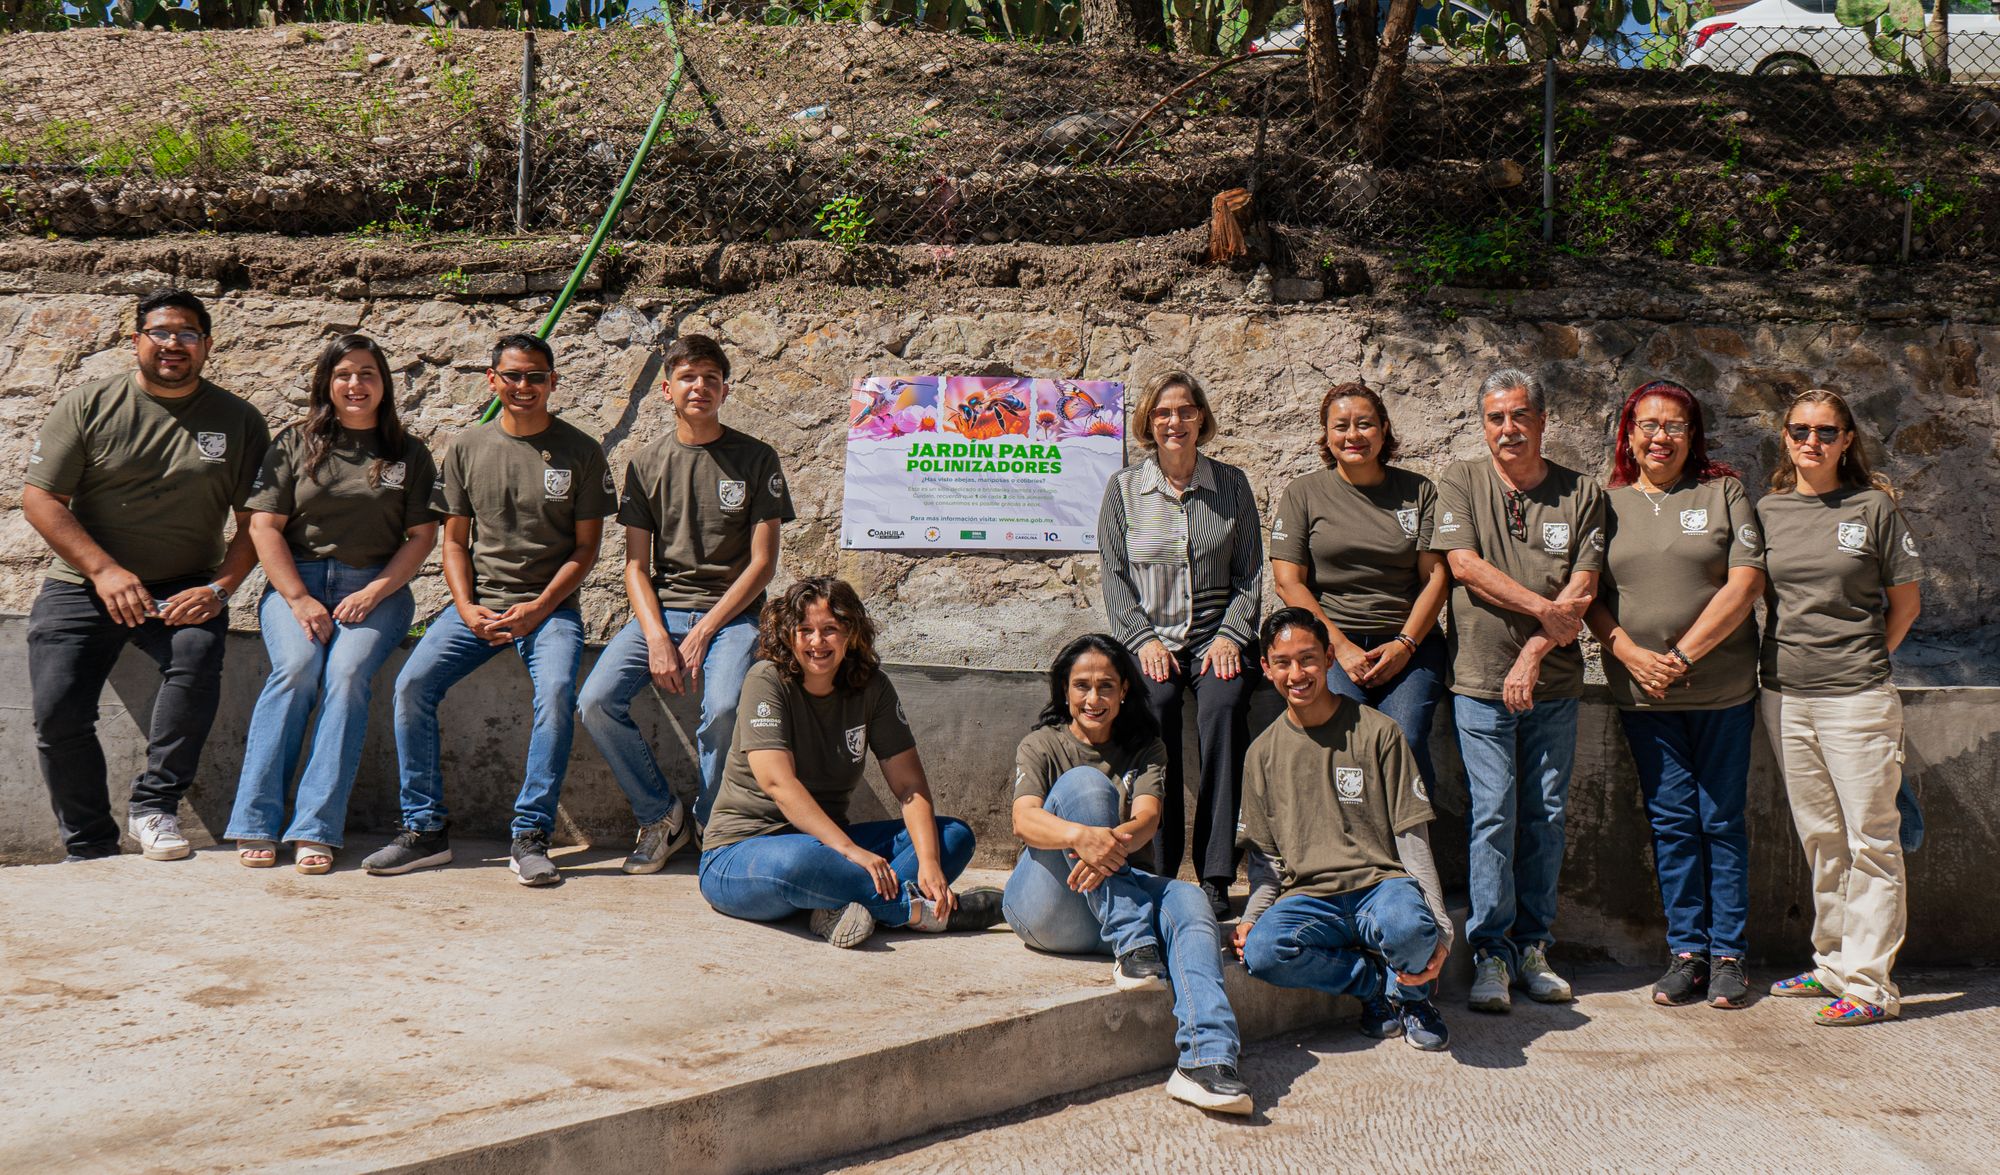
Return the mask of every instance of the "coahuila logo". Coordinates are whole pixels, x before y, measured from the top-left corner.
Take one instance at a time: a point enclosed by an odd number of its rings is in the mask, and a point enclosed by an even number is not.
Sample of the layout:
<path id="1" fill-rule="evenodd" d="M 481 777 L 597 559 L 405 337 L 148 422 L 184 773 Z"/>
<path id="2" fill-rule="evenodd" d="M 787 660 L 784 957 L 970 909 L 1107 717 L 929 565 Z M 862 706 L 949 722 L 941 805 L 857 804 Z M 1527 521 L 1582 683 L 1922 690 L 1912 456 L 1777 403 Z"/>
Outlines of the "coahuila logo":
<path id="1" fill-rule="evenodd" d="M 876 539 L 901 539 L 906 535 L 902 529 L 881 529 L 871 528 L 866 531 L 869 537 Z"/>

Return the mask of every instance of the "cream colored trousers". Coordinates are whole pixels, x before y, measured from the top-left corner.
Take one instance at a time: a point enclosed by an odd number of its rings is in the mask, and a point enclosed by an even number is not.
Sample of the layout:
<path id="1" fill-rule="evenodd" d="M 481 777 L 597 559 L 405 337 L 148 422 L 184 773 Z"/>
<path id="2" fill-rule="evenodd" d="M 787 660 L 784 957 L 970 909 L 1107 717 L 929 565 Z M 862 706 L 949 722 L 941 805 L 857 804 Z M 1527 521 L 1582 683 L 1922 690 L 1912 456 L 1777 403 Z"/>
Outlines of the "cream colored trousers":
<path id="1" fill-rule="evenodd" d="M 1802 697 L 1761 690 L 1760 713 L 1782 771 L 1795 824 L 1811 873 L 1815 917 L 1812 934 L 1817 980 L 1832 993 L 1881 1006 L 1892 1016 L 1899 1014 L 1900 996 L 1890 974 L 1906 933 L 1907 891 L 1896 800 L 1902 776 L 1902 707 L 1893 685 L 1885 683 L 1860 693 L 1838 697 Z"/>

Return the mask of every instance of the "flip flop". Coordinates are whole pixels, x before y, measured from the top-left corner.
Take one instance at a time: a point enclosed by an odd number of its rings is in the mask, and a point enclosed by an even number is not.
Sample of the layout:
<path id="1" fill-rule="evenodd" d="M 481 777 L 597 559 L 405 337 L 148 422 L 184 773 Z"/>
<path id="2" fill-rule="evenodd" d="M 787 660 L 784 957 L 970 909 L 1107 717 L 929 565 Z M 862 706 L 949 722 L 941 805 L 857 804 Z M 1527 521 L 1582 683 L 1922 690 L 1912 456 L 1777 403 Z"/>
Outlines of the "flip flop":
<path id="1" fill-rule="evenodd" d="M 269 840 L 244 840 L 237 842 L 238 848 L 239 863 L 248 868 L 271 868 L 277 863 L 277 844 Z M 264 855 L 252 856 L 253 853 Z"/>
<path id="2" fill-rule="evenodd" d="M 295 843 L 295 868 L 300 874 L 316 875 L 328 873 L 332 869 L 334 849 L 330 846 L 314 842 L 299 841 Z"/>

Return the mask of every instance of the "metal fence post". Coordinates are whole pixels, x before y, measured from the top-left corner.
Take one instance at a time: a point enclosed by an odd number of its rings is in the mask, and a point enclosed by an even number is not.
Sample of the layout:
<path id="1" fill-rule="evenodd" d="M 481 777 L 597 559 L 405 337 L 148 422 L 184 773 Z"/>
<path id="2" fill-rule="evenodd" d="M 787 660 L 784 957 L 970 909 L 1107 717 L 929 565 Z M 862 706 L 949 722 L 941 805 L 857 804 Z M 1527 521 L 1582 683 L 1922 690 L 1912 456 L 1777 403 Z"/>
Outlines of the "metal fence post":
<path id="1" fill-rule="evenodd" d="M 1543 156 L 1542 164 L 1543 192 L 1543 213 L 1542 238 L 1545 244 L 1553 242 L 1555 209 L 1555 119 L 1557 70 L 1556 59 L 1552 55 L 1544 59 L 1543 82 Z"/>
<path id="2" fill-rule="evenodd" d="M 525 33 L 521 76 L 516 185 L 514 219 L 516 234 L 526 234 L 528 219 L 528 191 L 531 167 L 532 139 L 532 115 L 534 90 L 535 44 L 534 30 L 531 25 Z"/>

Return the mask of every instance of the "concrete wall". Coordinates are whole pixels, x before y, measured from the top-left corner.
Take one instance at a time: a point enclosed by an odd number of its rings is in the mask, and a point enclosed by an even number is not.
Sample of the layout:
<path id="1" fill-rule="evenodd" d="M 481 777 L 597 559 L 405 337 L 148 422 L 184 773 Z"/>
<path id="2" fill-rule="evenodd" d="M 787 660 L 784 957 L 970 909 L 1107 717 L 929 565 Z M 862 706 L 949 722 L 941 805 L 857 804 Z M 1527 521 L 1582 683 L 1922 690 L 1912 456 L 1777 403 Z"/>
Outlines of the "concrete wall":
<path id="1" fill-rule="evenodd" d="M 1990 864 L 2000 856 L 2000 795 L 1993 765 L 2000 753 L 2000 688 L 1909 688 L 1904 690 L 1910 769 L 1920 790 L 1929 826 L 1929 843 L 1910 859 L 1911 915 L 1907 963 L 2000 962 L 2000 922 L 1990 915 Z M 1583 707 L 1573 786 L 1560 932 L 1571 955 L 1645 964 L 1659 957 L 1662 927 L 1642 806 L 1614 708 L 1595 695 Z M 1015 851 L 1007 816 L 1012 751 L 1045 697 L 1041 677 L 1034 673 L 893 665 L 889 667 L 917 731 L 940 811 L 969 820 L 980 838 L 980 864 L 1004 867 Z M 464 681 L 442 708 L 446 792 L 459 836 L 504 838 L 526 744 L 529 693 L 519 660 L 503 655 Z M 1810 917 L 1805 868 L 1767 747 L 1757 742 L 1750 791 L 1752 948 L 1757 956 L 1793 960 L 1805 953 Z M 57 859 L 61 849 L 34 759 L 24 618 L 0 616 L 0 743 L 17 751 L 0 759 L 0 865 Z M 223 705 L 196 785 L 183 810 L 194 834 L 220 835 L 226 824 L 250 714 L 268 666 L 260 639 L 240 633 L 229 640 Z M 101 723 L 117 812 L 144 755 L 143 724 L 158 684 L 151 662 L 129 651 L 105 691 Z M 559 816 L 559 840 L 621 843 L 633 832 L 629 811 L 587 735 L 579 731 Z M 399 652 L 383 671 L 350 815 L 350 834 L 388 832 L 397 820 L 388 683 L 403 661 Z M 1433 746 L 1441 773 L 1434 836 L 1449 888 L 1463 887 L 1465 789 L 1445 709 Z M 670 781 L 691 795 L 693 708 L 681 701 L 663 706 L 635 705 Z M 894 806 L 871 771 L 871 795 L 856 802 L 855 819 L 877 818 Z M 1274 691 L 1263 689 L 1254 712 L 1259 728 L 1279 709 Z"/>

